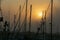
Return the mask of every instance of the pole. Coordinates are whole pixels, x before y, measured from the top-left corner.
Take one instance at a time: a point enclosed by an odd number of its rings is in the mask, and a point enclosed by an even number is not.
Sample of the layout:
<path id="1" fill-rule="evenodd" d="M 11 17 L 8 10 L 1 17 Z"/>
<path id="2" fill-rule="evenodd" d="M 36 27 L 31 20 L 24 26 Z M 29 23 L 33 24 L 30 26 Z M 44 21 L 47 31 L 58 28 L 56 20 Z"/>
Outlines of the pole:
<path id="1" fill-rule="evenodd" d="M 1 10 L 1 0 L 0 1 L 0 12 Z"/>
<path id="2" fill-rule="evenodd" d="M 0 31 L 2 31 L 2 29 L 1 29 L 3 24 L 2 21 L 3 23 L 3 18 L 2 14 L 1 3 L 2 0 L 0 0 Z"/>
<path id="3" fill-rule="evenodd" d="M 15 27 L 16 29 L 15 25 L 15 22 L 16 16 L 14 13 L 14 28 L 13 32 L 15 32 Z"/>
<path id="4" fill-rule="evenodd" d="M 29 27 L 29 32 L 31 32 L 31 22 L 32 10 L 32 5 L 30 5 L 30 16 Z"/>
<path id="5" fill-rule="evenodd" d="M 11 22 L 10 17 L 10 9 L 9 7 L 8 14 L 9 18 L 8 16 L 9 22 L 9 27 L 8 28 L 10 32 L 10 20 Z"/>
<path id="6" fill-rule="evenodd" d="M 53 13 L 53 0 L 51 0 L 51 40 L 52 40 L 52 23 L 53 19 L 52 21 Z"/>
<path id="7" fill-rule="evenodd" d="M 45 12 L 45 34 L 46 32 L 46 10 Z"/>
<path id="8" fill-rule="evenodd" d="M 26 0 L 26 9 L 25 20 L 25 25 L 24 30 L 26 33 L 27 21 L 27 6 L 28 0 Z"/>
<path id="9" fill-rule="evenodd" d="M 44 28 L 43 33 L 43 37 L 44 39 L 42 40 L 45 40 L 46 32 L 46 11 L 44 11 L 44 15 L 43 24 L 43 30 Z"/>
<path id="10" fill-rule="evenodd" d="M 19 31 L 20 29 L 21 21 L 20 23 L 21 17 L 21 6 L 20 4 L 19 13 Z"/>
<path id="11" fill-rule="evenodd" d="M 1 5 L 1 0 L 0 1 L 0 8 L 1 18 L 2 16 Z"/>
<path id="12" fill-rule="evenodd" d="M 44 10 L 42 16 L 42 21 L 43 33 L 43 40 L 44 40 L 44 35 L 45 37 L 44 30 L 45 30 L 44 27 Z"/>
<path id="13" fill-rule="evenodd" d="M 3 20 L 3 18 L 1 6 L 1 1 L 3 0 L 0 0 L 0 22 L 4 21 Z"/>

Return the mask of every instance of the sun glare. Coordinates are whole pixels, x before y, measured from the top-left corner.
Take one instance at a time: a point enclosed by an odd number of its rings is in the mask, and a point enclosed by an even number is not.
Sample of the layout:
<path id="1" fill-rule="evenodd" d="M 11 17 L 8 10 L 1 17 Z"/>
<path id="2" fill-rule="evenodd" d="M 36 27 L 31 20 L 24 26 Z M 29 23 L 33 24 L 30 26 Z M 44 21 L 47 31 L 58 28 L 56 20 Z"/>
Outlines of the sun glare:
<path id="1" fill-rule="evenodd" d="M 40 17 L 42 17 L 42 12 L 39 12 L 38 15 Z"/>

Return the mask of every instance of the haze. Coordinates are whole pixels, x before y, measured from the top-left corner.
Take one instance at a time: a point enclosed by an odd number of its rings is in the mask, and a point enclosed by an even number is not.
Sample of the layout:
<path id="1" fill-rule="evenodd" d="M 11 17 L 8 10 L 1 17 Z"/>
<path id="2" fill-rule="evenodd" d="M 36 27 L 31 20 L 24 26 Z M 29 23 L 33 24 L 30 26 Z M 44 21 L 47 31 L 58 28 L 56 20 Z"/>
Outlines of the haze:
<path id="1" fill-rule="evenodd" d="M 29 8 L 31 3 L 33 7 L 32 10 L 32 26 L 31 31 L 36 32 L 37 28 L 37 25 L 39 25 L 40 20 L 37 16 L 36 14 L 40 11 L 42 11 L 46 10 L 50 2 L 50 0 L 29 0 L 28 5 L 28 15 L 29 13 Z M 19 5 L 21 5 L 23 7 L 25 0 L 3 0 L 2 3 L 2 10 L 5 20 L 9 19 L 9 17 L 7 17 L 9 14 L 10 11 L 10 17 L 11 15 L 10 19 L 12 19 L 11 22 L 12 23 L 13 23 L 13 20 L 14 14 L 17 14 L 17 18 L 18 16 Z M 54 0 L 54 7 L 53 20 L 53 33 L 56 33 L 58 29 L 55 27 L 59 27 L 60 29 L 60 18 L 59 17 L 60 13 L 59 9 L 60 11 L 60 5 L 59 7 L 60 0 Z M 48 11 L 47 18 L 47 28 L 48 32 L 47 30 L 48 34 L 50 32 L 49 28 L 50 28 L 49 24 L 50 20 L 50 11 Z M 22 14 L 23 17 L 24 13 L 24 11 Z M 28 26 L 27 29 L 28 31 Z M 58 32 L 60 32 L 59 30 Z M 28 16 L 28 18 L 29 18 L 29 17 Z M 12 25 L 13 24 L 11 24 L 11 25 Z M 48 26 L 49 26 L 49 27 L 48 28 Z"/>

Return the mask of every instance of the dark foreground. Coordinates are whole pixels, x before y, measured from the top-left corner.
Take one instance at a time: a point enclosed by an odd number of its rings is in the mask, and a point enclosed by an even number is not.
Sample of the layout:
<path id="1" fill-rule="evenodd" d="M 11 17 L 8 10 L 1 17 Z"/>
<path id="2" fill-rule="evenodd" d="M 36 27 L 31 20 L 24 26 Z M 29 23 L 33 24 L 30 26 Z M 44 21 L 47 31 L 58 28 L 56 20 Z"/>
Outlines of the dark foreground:
<path id="1" fill-rule="evenodd" d="M 17 33 L 13 32 L 15 33 L 9 32 L 0 32 L 0 40 L 51 40 L 51 35 L 49 34 L 43 34 L 45 35 L 41 34 L 31 33 L 26 32 L 28 33 Z M 53 34 L 52 39 L 53 40 L 60 40 L 60 35 L 58 34 Z"/>

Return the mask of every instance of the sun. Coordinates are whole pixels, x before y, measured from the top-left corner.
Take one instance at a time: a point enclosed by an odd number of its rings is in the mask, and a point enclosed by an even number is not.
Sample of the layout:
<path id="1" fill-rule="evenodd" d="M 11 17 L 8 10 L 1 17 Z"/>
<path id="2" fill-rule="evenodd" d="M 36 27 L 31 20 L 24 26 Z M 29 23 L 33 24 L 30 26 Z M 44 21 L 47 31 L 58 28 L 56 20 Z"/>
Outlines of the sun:
<path id="1" fill-rule="evenodd" d="M 41 19 L 43 14 L 42 12 L 42 11 L 38 13 L 38 15 Z"/>

